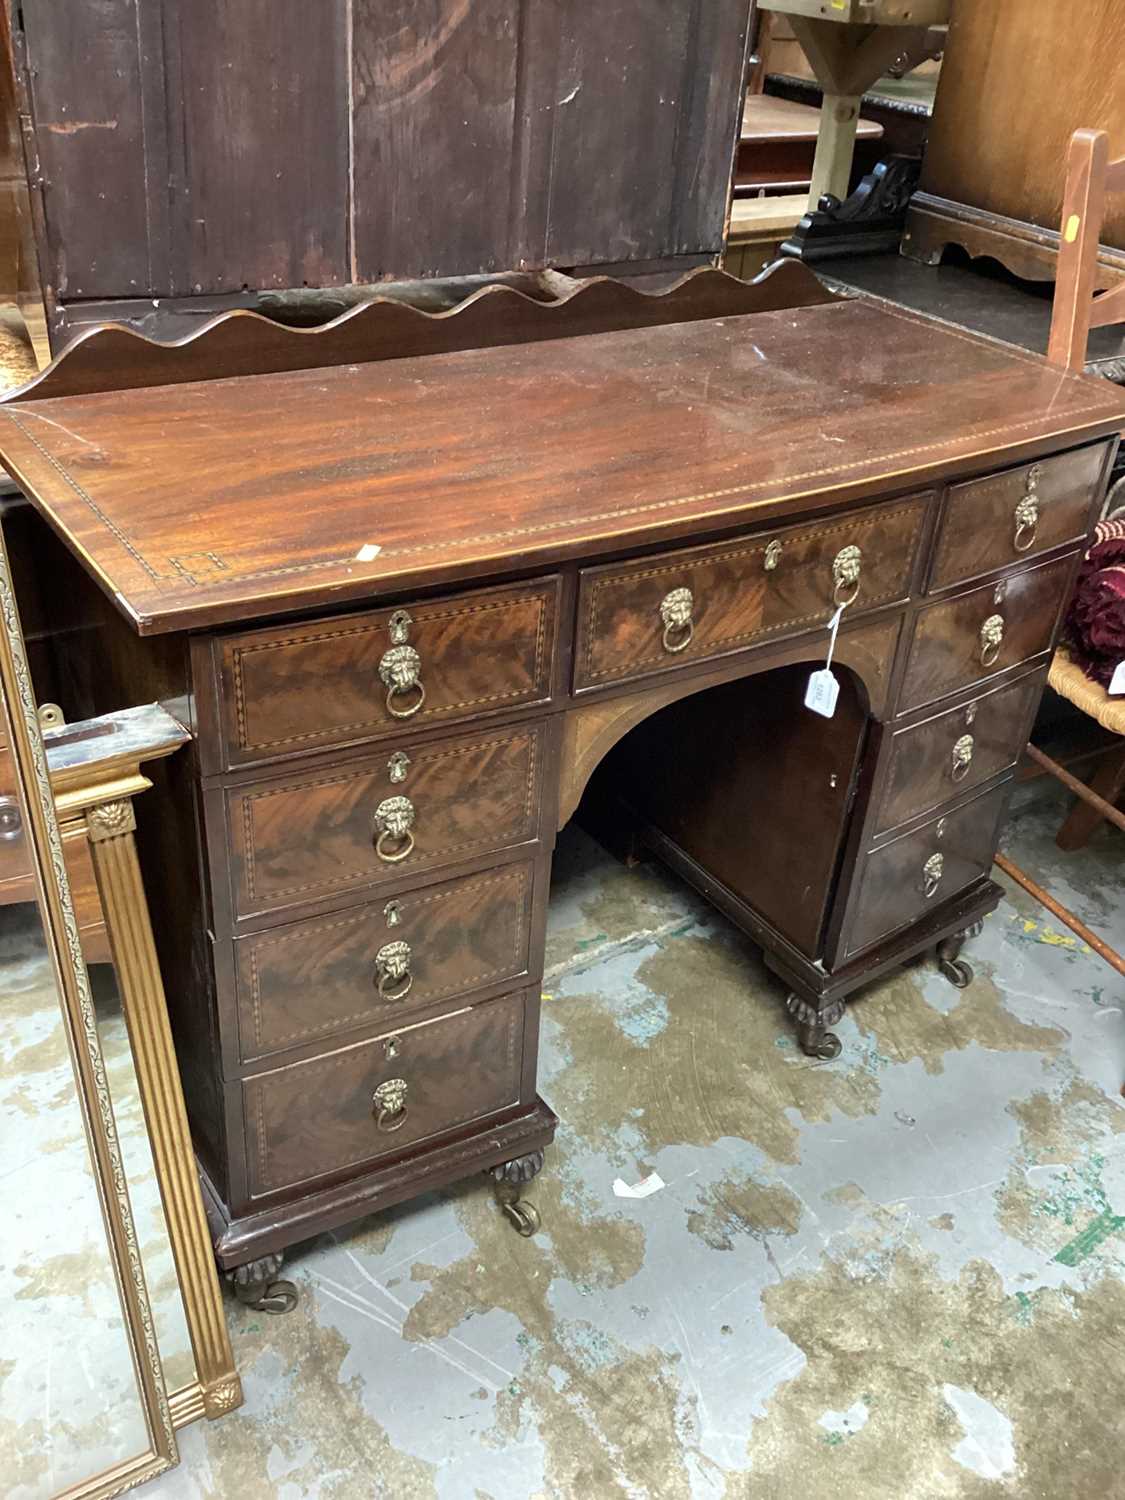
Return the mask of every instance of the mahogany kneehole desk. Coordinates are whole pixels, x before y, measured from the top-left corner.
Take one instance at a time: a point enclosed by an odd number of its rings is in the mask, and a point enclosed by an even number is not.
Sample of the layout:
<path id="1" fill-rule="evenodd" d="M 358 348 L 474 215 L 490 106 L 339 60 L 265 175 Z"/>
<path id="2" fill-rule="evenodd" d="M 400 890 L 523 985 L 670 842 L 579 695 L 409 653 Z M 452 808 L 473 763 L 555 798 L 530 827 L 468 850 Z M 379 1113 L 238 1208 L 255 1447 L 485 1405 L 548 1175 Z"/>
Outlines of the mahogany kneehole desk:
<path id="1" fill-rule="evenodd" d="M 309 334 L 235 313 L 176 349 L 106 330 L 79 344 L 0 412 L 2 460 L 86 571 L 59 548 L 60 605 L 87 645 L 70 648 L 76 715 L 150 697 L 178 707 L 194 737 L 141 810 L 142 853 L 219 1261 L 259 1293 L 287 1244 L 473 1171 L 493 1169 L 512 1201 L 539 1168 L 556 1120 L 536 1092 L 537 1027 L 552 844 L 582 797 L 670 864 L 761 944 L 808 1053 L 831 1058 L 846 995 L 930 946 L 956 984 L 972 977 L 958 954 L 962 936 L 1000 900 L 989 873 L 1017 760 L 1033 717 L 1079 552 L 1101 501 L 1125 404 L 1115 389 L 892 307 L 832 299 L 800 266 L 786 265 L 747 286 L 707 270 L 658 297 L 597 281 L 558 305 L 495 289 L 439 318 L 380 302 Z M 810 667 L 823 662 L 829 618 L 841 603 L 836 714 L 821 719 L 802 704 Z M 523 1200 L 508 1205 L 525 1232 L 535 1217 Z"/>

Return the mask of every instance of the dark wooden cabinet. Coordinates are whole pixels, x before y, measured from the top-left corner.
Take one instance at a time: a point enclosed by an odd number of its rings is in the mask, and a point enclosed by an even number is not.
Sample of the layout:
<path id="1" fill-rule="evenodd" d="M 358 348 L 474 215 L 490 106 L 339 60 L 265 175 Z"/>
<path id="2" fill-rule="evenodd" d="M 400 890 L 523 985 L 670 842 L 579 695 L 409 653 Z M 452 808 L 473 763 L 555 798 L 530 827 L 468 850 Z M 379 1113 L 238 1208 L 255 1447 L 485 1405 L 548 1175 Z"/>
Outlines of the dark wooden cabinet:
<path id="1" fill-rule="evenodd" d="M 786 986 L 804 1050 L 828 1057 L 844 999 L 876 975 L 963 931 L 1001 899 L 988 874 L 1014 767 L 1041 689 L 1058 619 L 1125 414 L 1114 389 L 873 303 L 836 301 L 792 263 L 752 289 L 705 272 L 665 299 L 595 288 L 552 310 L 489 293 L 498 346 L 379 359 L 377 329 L 400 315 L 372 307 L 346 332 L 262 334 L 267 369 L 250 379 L 196 379 L 209 346 L 227 357 L 231 322 L 180 350 L 140 348 L 127 391 L 88 394 L 95 350 L 79 345 L 37 389 L 0 408 L 0 454 L 49 522 L 114 600 L 62 555 L 53 558 L 74 661 L 72 713 L 146 695 L 174 704 L 193 732 L 190 751 L 160 767 L 138 831 L 219 1259 L 228 1268 L 475 1170 L 497 1170 L 517 1186 L 538 1168 L 555 1119 L 536 1091 L 536 1050 L 552 845 L 589 784 L 588 814 L 610 813 L 615 834 L 647 844 L 753 936 Z M 835 612 L 838 700 L 829 718 L 804 706 L 810 671 L 824 664 Z M 617 307 L 625 327 L 590 333 L 588 295 Z M 1016 513 L 1033 487 L 1040 506 L 1033 526 Z M 115 369 L 125 335 L 103 334 Z M 424 347 L 434 322 L 411 312 Z M 176 501 L 192 475 L 191 511 Z"/>

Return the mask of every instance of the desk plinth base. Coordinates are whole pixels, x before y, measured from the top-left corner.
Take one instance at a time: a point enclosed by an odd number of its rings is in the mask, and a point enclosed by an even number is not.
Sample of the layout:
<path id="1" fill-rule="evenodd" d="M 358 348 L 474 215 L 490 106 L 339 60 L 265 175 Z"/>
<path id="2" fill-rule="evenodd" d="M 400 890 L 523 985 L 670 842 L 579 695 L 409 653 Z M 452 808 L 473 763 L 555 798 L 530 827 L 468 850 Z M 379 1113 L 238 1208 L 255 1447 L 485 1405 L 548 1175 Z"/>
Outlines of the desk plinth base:
<path id="1" fill-rule="evenodd" d="M 492 1124 L 454 1142 L 423 1149 L 335 1185 L 246 1215 L 232 1216 L 205 1172 L 200 1173 L 217 1263 L 224 1272 L 277 1256 L 271 1275 L 276 1276 L 282 1250 L 295 1243 L 477 1173 L 485 1174 L 508 1163 L 522 1163 L 515 1180 L 529 1182 L 530 1164 L 553 1139 L 558 1120 L 548 1106 L 538 1097 L 532 1109 L 507 1122 Z"/>

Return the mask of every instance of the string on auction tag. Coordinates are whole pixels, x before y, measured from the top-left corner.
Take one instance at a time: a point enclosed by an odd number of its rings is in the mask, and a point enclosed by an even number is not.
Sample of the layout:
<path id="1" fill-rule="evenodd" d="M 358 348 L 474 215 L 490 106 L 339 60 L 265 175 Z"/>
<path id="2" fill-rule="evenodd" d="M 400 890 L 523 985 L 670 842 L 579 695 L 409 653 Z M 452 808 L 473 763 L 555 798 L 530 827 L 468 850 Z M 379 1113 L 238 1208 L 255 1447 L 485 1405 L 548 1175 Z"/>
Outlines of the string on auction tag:
<path id="1" fill-rule="evenodd" d="M 813 711 L 830 719 L 834 714 L 839 694 L 839 684 L 831 670 L 838 630 L 845 605 L 838 605 L 829 623 L 830 635 L 825 665 L 811 674 L 805 696 L 805 705 Z"/>

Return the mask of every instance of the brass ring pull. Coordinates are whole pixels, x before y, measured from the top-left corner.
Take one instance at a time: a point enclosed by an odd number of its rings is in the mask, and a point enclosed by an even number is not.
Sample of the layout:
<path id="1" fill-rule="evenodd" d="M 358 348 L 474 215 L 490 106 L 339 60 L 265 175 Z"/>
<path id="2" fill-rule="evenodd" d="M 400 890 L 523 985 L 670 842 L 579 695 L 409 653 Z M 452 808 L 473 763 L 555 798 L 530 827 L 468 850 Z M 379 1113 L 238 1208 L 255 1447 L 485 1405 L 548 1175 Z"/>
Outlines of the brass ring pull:
<path id="1" fill-rule="evenodd" d="M 394 1002 L 404 1000 L 412 988 L 414 981 L 410 968 L 412 954 L 409 945 L 404 941 L 398 940 L 385 945 L 377 952 L 375 960 L 377 990 L 381 999 Z"/>
<path id="2" fill-rule="evenodd" d="M 1014 516 L 1015 528 L 1013 542 L 1014 549 L 1018 552 L 1026 552 L 1035 544 L 1039 519 L 1039 500 L 1036 492 L 1029 488 L 1028 493 L 1020 500 L 1015 509 Z"/>
<path id="3" fill-rule="evenodd" d="M 673 590 L 665 596 L 660 605 L 660 617 L 663 624 L 662 644 L 665 650 L 671 654 L 682 652 L 690 645 L 694 634 L 692 615 L 694 601 L 692 591 L 684 586 Z"/>
<path id="4" fill-rule="evenodd" d="M 374 814 L 374 823 L 376 835 L 375 852 L 380 859 L 388 863 L 397 863 L 407 858 L 416 845 L 412 831 L 416 815 L 414 807 L 408 798 L 402 795 L 389 798 L 380 803 Z"/>
<path id="5" fill-rule="evenodd" d="M 421 660 L 415 648 L 404 642 L 392 646 L 382 657 L 379 664 L 379 676 L 387 688 L 386 707 L 389 713 L 398 720 L 411 717 L 421 709 L 425 700 L 425 688 L 420 680 Z M 417 692 L 416 698 L 405 707 L 395 707 L 395 699 L 412 693 Z"/>
<path id="6" fill-rule="evenodd" d="M 952 750 L 951 779 L 955 782 L 961 782 L 969 772 L 974 751 L 974 737 L 970 734 L 963 734 L 954 744 Z"/>
<path id="7" fill-rule="evenodd" d="M 980 629 L 980 661 L 983 666 L 990 667 L 997 661 L 1002 643 L 1005 623 L 1001 614 L 993 614 L 984 621 Z"/>
<path id="8" fill-rule="evenodd" d="M 923 866 L 923 890 L 926 900 L 931 899 L 938 889 L 943 873 L 944 861 L 942 853 L 935 853 L 928 858 Z"/>
<path id="9" fill-rule="evenodd" d="M 854 603 L 860 592 L 862 553 L 857 545 L 849 545 L 841 550 L 833 560 L 832 573 L 834 586 L 833 603 L 838 607 L 846 607 Z"/>
<path id="10" fill-rule="evenodd" d="M 373 1107 L 376 1112 L 376 1124 L 378 1129 L 385 1133 L 391 1133 L 401 1128 L 406 1122 L 408 1111 L 405 1103 L 408 1087 L 407 1080 L 396 1078 L 387 1081 L 377 1087 L 372 1096 Z"/>

